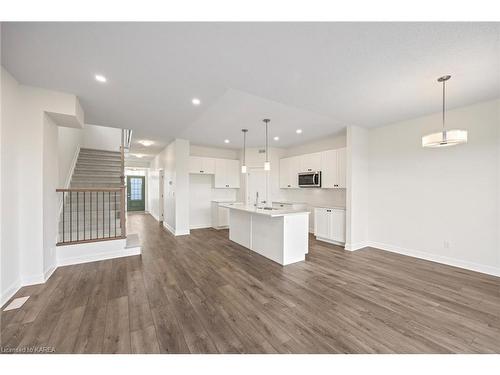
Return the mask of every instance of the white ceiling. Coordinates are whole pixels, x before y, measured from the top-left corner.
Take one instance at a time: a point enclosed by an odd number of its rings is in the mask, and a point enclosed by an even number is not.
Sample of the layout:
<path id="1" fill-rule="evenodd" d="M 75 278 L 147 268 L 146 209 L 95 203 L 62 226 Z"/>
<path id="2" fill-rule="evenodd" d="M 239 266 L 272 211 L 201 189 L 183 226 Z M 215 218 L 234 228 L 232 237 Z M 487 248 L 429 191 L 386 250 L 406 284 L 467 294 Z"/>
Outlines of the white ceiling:
<path id="1" fill-rule="evenodd" d="M 146 138 L 157 141 L 156 148 L 141 150 L 134 144 L 131 152 L 155 153 L 167 142 L 176 137 L 184 137 L 195 143 L 224 147 L 241 147 L 241 128 L 249 127 L 249 146 L 261 146 L 263 142 L 262 118 L 271 117 L 270 134 L 280 136 L 279 145 L 286 147 L 337 132 L 348 124 L 373 127 L 439 111 L 441 107 L 441 88 L 435 80 L 440 75 L 449 74 L 453 76 L 448 85 L 449 108 L 500 97 L 500 23 L 2 23 L 2 64 L 22 83 L 77 94 L 80 98 L 88 123 L 134 129 L 135 140 Z M 96 72 L 105 75 L 109 82 L 100 85 L 93 79 Z M 202 103 L 198 108 L 190 104 L 193 97 L 201 98 Z M 299 125 L 304 131 L 300 137 L 294 133 Z M 232 142 L 226 145 L 222 141 L 227 138 Z"/>

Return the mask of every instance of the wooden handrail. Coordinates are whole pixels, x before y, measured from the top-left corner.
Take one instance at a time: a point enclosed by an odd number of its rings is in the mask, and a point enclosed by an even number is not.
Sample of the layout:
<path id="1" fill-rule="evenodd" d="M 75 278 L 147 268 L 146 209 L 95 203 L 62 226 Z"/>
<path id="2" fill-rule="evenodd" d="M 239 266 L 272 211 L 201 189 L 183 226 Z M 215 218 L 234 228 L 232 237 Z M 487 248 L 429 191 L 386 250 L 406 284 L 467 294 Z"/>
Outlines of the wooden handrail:
<path id="1" fill-rule="evenodd" d="M 56 192 L 119 192 L 125 187 L 120 187 L 116 188 L 60 188 L 56 189 Z"/>

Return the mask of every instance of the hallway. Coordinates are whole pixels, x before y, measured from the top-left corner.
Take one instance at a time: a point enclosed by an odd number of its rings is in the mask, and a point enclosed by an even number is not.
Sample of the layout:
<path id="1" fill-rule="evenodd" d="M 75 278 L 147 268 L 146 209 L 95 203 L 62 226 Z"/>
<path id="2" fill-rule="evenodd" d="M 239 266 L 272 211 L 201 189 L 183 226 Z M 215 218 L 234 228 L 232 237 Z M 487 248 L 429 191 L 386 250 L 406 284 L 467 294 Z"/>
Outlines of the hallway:
<path id="1" fill-rule="evenodd" d="M 138 233 L 143 247 L 143 255 L 58 268 L 45 284 L 23 287 L 14 297 L 31 296 L 22 308 L 1 313 L 1 346 L 4 353 L 8 348 L 53 347 L 56 353 L 384 353 L 500 352 L 500 279 L 486 275 L 373 249 L 351 252 L 310 238 L 310 252 L 305 262 L 283 267 L 229 241 L 225 230 L 201 229 L 193 230 L 190 236 L 175 237 L 159 226 L 150 215 L 128 214 L 128 233 Z"/>

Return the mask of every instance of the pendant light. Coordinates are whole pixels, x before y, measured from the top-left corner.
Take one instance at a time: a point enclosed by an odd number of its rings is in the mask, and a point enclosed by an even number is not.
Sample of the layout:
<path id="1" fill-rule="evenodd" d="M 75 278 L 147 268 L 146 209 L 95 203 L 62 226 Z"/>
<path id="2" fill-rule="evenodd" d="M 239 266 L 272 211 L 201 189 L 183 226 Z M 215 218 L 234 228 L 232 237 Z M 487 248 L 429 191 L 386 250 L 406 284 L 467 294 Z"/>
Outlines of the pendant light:
<path id="1" fill-rule="evenodd" d="M 270 121 L 270 119 L 264 119 L 263 121 L 265 124 L 266 139 L 265 146 L 265 150 L 266 160 L 264 164 L 264 170 L 266 171 L 270 171 L 271 167 L 269 160 L 268 139 L 268 124 Z"/>
<path id="2" fill-rule="evenodd" d="M 467 130 L 452 129 L 448 130 L 445 129 L 445 82 L 451 78 L 451 75 L 447 75 L 440 77 L 437 81 L 442 83 L 442 119 L 443 127 L 442 131 L 433 133 L 427 135 L 422 137 L 422 146 L 432 148 L 452 146 L 460 144 L 467 143 L 467 137 L 468 133 Z"/>
<path id="3" fill-rule="evenodd" d="M 243 162 L 241 168 L 241 173 L 245 174 L 246 172 L 247 174 L 246 157 L 246 134 L 248 131 L 248 129 L 244 129 L 240 130 L 243 132 Z"/>

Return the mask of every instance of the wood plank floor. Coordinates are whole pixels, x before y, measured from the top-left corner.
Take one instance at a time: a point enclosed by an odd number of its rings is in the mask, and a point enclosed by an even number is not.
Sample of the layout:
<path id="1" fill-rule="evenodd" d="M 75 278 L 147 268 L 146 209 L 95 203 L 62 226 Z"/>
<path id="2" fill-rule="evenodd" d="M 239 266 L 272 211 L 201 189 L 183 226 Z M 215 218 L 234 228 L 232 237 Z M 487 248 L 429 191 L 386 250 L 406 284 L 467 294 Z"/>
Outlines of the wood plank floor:
<path id="1" fill-rule="evenodd" d="M 0 345 L 3 349 L 42 346 L 54 347 L 56 353 L 500 353 L 500 278 L 485 275 L 374 249 L 351 252 L 311 239 L 310 252 L 305 262 L 283 267 L 228 241 L 228 232 L 209 229 L 193 230 L 190 236 L 175 237 L 163 230 L 148 214 L 130 214 L 128 222 L 130 233 L 139 233 L 143 247 L 143 255 L 58 268 L 45 284 L 22 288 L 14 297 L 31 296 L 21 309 L 1 313 Z"/>

